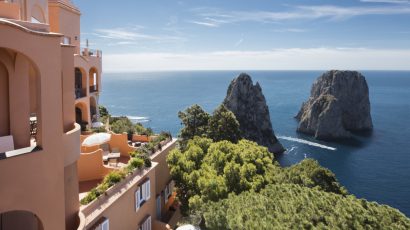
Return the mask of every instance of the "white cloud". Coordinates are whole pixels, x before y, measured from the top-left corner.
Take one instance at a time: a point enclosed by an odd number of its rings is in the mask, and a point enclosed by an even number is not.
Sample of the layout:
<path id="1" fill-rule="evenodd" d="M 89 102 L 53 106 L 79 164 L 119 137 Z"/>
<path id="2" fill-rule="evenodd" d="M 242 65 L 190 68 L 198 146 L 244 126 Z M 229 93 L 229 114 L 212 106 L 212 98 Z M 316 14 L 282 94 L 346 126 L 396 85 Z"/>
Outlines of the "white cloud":
<path id="1" fill-rule="evenodd" d="M 166 42 L 170 42 L 185 41 L 186 39 L 182 37 L 177 36 L 161 35 L 153 35 L 141 32 L 141 30 L 144 28 L 139 26 L 133 26 L 135 27 L 123 28 L 96 29 L 94 35 L 99 38 L 108 40 L 107 45 L 111 46 L 122 45 L 133 44 L 137 44 L 137 42 L 144 41 L 157 42 L 161 43 Z"/>
<path id="2" fill-rule="evenodd" d="M 410 70 L 410 50 L 377 49 L 355 48 L 294 48 L 290 49 L 280 49 L 264 51 L 228 51 L 214 52 L 192 53 L 144 53 L 112 54 L 104 55 L 104 72 L 110 72 L 158 71 L 175 70 L 315 70 L 338 69 L 371 70 Z"/>
<path id="3" fill-rule="evenodd" d="M 387 15 L 410 14 L 410 6 L 359 6 L 349 7 L 330 5 L 316 5 L 312 6 L 290 6 L 290 9 L 286 11 L 226 11 L 218 9 L 198 8 L 193 10 L 200 19 L 191 22 L 199 25 L 211 27 L 217 27 L 226 24 L 245 22 L 275 23 L 287 20 L 325 19 L 338 20 L 367 15 Z M 383 0 L 386 2 L 404 2 L 400 0 Z M 369 1 L 382 1 L 380 0 L 366 0 Z"/>
<path id="4" fill-rule="evenodd" d="M 187 21 L 190 23 L 199 25 L 209 27 L 219 27 L 219 25 L 220 24 L 211 22 L 195 21 Z"/>

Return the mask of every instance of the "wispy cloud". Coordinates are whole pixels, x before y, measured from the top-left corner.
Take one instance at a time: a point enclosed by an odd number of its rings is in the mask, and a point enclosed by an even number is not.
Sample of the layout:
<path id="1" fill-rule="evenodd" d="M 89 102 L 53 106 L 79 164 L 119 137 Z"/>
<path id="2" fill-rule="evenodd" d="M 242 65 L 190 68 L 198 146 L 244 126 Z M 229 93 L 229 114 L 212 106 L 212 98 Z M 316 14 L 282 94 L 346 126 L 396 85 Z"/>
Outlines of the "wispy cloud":
<path id="1" fill-rule="evenodd" d="M 360 2 L 369 3 L 383 3 L 400 4 L 409 4 L 410 2 L 409 0 L 360 0 Z"/>
<path id="2" fill-rule="evenodd" d="M 410 50 L 378 49 L 356 48 L 292 48 L 288 49 L 280 49 L 261 51 L 226 51 L 194 53 L 140 53 L 118 54 L 108 54 L 104 56 L 104 72 L 110 72 L 154 71 L 177 70 L 313 70 L 336 69 L 375 70 L 409 70 Z"/>
<path id="3" fill-rule="evenodd" d="M 303 5 L 299 6 L 289 6 L 289 10 L 279 11 L 226 11 L 218 9 L 198 8 L 193 10 L 198 18 L 197 20 L 191 22 L 199 25 L 211 27 L 218 27 L 227 24 L 243 22 L 277 23 L 279 22 L 293 20 L 325 19 L 334 20 L 341 20 L 359 16 L 372 15 L 387 15 L 410 14 L 410 6 L 353 6 L 349 7 L 332 5 L 320 5 L 308 6 Z M 404 2 L 404 0 L 382 0 L 386 2 Z M 369 1 L 383 1 L 381 0 L 366 0 Z"/>
<path id="4" fill-rule="evenodd" d="M 244 39 L 242 38 L 238 40 L 234 45 L 236 47 L 240 46 L 244 41 Z"/>
<path id="5" fill-rule="evenodd" d="M 303 33 L 308 31 L 307 29 L 291 28 L 287 28 L 283 29 L 274 29 L 273 32 L 283 33 L 287 32 L 292 33 Z"/>
<path id="6" fill-rule="evenodd" d="M 153 42 L 160 42 L 158 43 L 168 42 L 185 41 L 185 38 L 177 36 L 163 35 L 155 35 L 142 32 L 143 27 L 137 27 L 133 26 L 135 27 L 120 28 L 96 29 L 94 35 L 98 38 L 109 40 L 107 45 L 111 46 L 120 45 L 126 45 L 135 44 L 138 42 L 146 41 Z"/>
<path id="7" fill-rule="evenodd" d="M 209 22 L 201 21 L 187 21 L 190 23 L 199 25 L 209 27 L 219 27 L 219 24 L 218 23 L 207 21 Z"/>

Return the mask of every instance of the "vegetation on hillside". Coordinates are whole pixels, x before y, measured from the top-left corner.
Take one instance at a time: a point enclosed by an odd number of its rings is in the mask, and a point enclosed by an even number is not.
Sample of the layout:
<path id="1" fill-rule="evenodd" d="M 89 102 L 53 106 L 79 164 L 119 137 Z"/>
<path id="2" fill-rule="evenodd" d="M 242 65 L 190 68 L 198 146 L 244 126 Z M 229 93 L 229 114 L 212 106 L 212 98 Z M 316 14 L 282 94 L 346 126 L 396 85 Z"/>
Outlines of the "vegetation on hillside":
<path id="1" fill-rule="evenodd" d="M 182 112 L 178 113 L 183 125 L 180 136 L 183 140 L 182 148 L 171 151 L 167 159 L 177 190 L 178 197 L 181 203 L 181 210 L 184 215 L 193 214 L 203 219 L 201 228 L 210 229 L 388 229 L 410 229 L 410 220 L 397 210 L 387 206 L 367 201 L 348 194 L 347 190 L 338 182 L 334 174 L 329 170 L 320 166 L 316 160 L 306 159 L 299 163 L 287 168 L 280 167 L 270 152 L 266 148 L 244 139 L 236 138 L 236 118 L 220 106 L 211 116 L 202 110 L 200 106 L 195 105 Z M 218 122 L 226 118 L 227 123 Z M 234 127 L 233 131 L 229 128 Z"/>
<path id="2" fill-rule="evenodd" d="M 239 126 L 239 123 L 236 119 L 235 115 L 230 111 L 223 105 L 221 105 L 213 112 L 212 116 L 203 110 L 201 106 L 195 104 L 185 110 L 178 113 L 178 116 L 181 120 L 183 127 L 180 131 L 179 137 L 180 139 L 180 145 L 183 150 L 186 146 L 188 141 L 196 136 L 203 137 L 207 137 L 215 141 L 227 140 L 235 143 L 242 138 L 241 137 Z"/>

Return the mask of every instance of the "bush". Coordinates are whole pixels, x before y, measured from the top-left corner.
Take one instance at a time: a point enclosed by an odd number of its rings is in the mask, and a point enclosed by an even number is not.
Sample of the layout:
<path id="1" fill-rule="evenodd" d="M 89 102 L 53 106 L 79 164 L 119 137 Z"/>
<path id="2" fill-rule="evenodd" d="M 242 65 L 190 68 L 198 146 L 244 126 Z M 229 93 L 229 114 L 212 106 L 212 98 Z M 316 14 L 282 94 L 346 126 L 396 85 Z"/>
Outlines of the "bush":
<path id="1" fill-rule="evenodd" d="M 136 157 L 137 158 L 132 158 L 129 163 L 129 167 L 128 165 L 129 170 L 133 170 L 137 168 L 141 168 L 144 164 L 144 160 L 140 158 Z"/>
<path id="2" fill-rule="evenodd" d="M 80 203 L 83 205 L 85 205 L 91 202 L 101 195 L 100 191 L 96 188 L 92 188 L 94 189 L 91 189 L 89 193 L 82 199 L 81 199 Z"/>
<path id="3" fill-rule="evenodd" d="M 102 184 L 104 184 L 108 185 L 108 188 L 121 181 L 126 176 L 124 172 L 122 171 L 112 171 L 104 177 Z"/>

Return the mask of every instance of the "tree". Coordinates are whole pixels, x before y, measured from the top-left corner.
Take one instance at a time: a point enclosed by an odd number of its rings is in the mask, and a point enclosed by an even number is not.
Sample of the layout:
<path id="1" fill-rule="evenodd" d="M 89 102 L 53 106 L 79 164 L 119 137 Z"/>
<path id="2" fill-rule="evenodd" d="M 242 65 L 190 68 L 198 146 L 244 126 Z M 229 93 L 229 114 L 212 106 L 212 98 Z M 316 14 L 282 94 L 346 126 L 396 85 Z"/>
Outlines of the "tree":
<path id="1" fill-rule="evenodd" d="M 203 110 L 199 105 L 195 104 L 187 108 L 184 112 L 180 111 L 177 116 L 181 119 L 181 123 L 183 126 L 180 132 L 179 136 L 181 139 L 181 144 L 183 148 L 189 139 L 191 139 L 196 136 L 202 137 L 207 135 L 208 131 L 208 123 L 210 115 Z"/>
<path id="2" fill-rule="evenodd" d="M 167 159 L 171 174 L 178 188 L 178 194 L 183 206 L 183 211 L 187 211 L 192 198 L 193 205 L 209 201 L 217 201 L 227 197 L 229 193 L 238 193 L 252 189 L 259 191 L 262 188 L 269 182 L 271 175 L 267 171 L 276 167 L 272 160 L 272 154 L 264 147 L 259 146 L 255 143 L 247 140 L 242 140 L 235 144 L 228 141 L 222 141 L 213 143 L 211 139 L 196 137 L 188 142 L 186 148 L 182 151 L 177 149 L 172 151 L 169 155 Z"/>
<path id="3" fill-rule="evenodd" d="M 98 106 L 99 111 L 99 115 L 102 117 L 106 117 L 110 115 L 108 110 L 105 106 L 101 105 Z"/>
<path id="4" fill-rule="evenodd" d="M 241 139 L 240 131 L 239 127 L 239 123 L 236 118 L 235 115 L 222 104 L 213 112 L 212 116 L 209 120 L 209 137 L 215 141 L 227 140 L 236 143 Z"/>
<path id="5" fill-rule="evenodd" d="M 252 190 L 244 192 L 238 195 L 230 194 L 228 198 L 215 202 L 210 202 L 202 206 L 202 213 L 205 221 L 206 229 L 410 229 L 410 220 L 397 210 L 387 206 L 359 199 L 351 195 L 347 196 L 343 196 L 293 184 L 270 184 L 264 189 L 258 192 Z"/>

